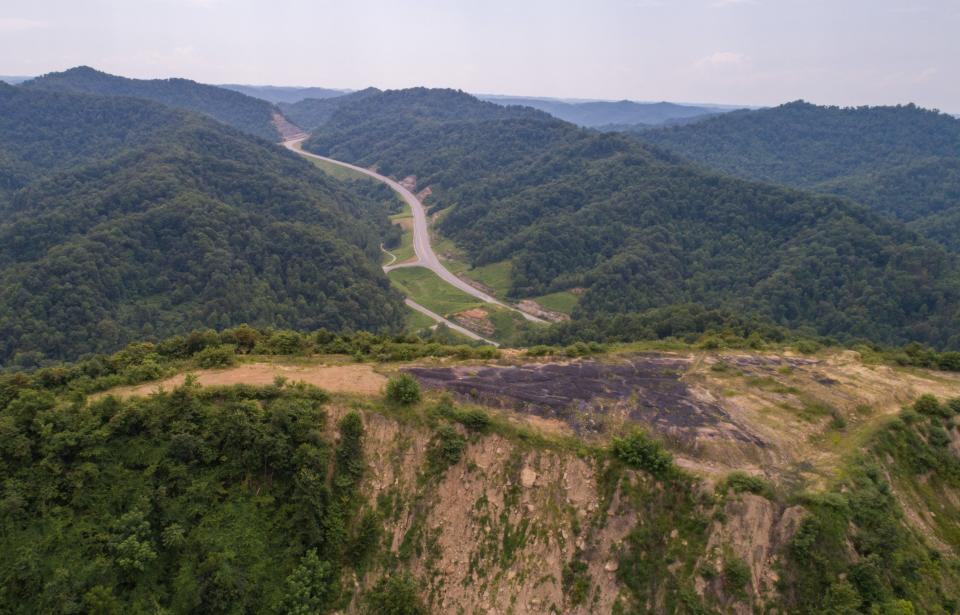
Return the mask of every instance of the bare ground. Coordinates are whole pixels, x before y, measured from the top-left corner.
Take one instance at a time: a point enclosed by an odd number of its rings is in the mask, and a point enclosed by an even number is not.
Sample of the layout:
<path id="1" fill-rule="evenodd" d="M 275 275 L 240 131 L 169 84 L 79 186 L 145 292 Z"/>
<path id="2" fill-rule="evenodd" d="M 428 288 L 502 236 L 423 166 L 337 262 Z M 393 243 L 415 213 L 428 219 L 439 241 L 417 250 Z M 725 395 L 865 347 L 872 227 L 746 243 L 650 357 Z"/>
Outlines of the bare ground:
<path id="1" fill-rule="evenodd" d="M 208 370 L 199 370 L 191 373 L 197 378 L 199 384 L 206 386 L 222 386 L 239 384 L 262 385 L 272 384 L 277 376 L 285 378 L 290 382 L 304 382 L 334 393 L 379 394 L 386 382 L 386 378 L 375 372 L 370 365 L 299 366 L 253 363 L 224 369 Z M 117 388 L 101 393 L 97 397 L 112 395 L 123 398 L 148 395 L 161 389 L 169 390 L 183 384 L 186 374 L 180 374 L 162 381 Z"/>

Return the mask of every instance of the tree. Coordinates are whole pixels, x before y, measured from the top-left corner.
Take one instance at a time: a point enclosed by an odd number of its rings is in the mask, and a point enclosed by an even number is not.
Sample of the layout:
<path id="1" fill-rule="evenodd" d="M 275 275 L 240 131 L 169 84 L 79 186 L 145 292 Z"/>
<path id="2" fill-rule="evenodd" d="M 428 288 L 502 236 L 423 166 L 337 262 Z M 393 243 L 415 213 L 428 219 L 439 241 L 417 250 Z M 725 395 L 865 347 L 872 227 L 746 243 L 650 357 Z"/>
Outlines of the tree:
<path id="1" fill-rule="evenodd" d="M 302 558 L 299 565 L 287 579 L 287 595 L 283 603 L 283 611 L 289 615 L 313 615 L 329 612 L 333 609 L 339 598 L 341 590 L 338 578 L 333 566 L 328 562 L 319 559 L 316 549 L 310 549 Z"/>

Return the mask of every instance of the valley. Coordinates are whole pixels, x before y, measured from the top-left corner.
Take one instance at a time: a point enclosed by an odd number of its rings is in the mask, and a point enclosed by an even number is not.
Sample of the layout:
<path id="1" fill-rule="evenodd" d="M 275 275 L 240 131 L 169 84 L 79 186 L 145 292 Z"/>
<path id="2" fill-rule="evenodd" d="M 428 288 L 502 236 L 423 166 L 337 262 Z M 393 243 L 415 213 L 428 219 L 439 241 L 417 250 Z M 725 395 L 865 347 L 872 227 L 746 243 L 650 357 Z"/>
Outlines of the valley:
<path id="1" fill-rule="evenodd" d="M 960 219 L 960 121 L 918 105 L 836 107 L 798 101 L 772 107 L 469 94 L 461 89 L 422 86 L 421 59 L 381 74 L 380 88 L 350 72 L 350 87 L 243 85 L 209 56 L 193 65 L 230 86 L 153 75 L 166 62 L 193 56 L 193 47 L 156 55 L 129 78 L 82 66 L 0 85 L 0 553 L 0 613 L 22 614 L 611 615 L 945 615 L 960 612 L 960 261 L 955 230 Z M 276 45 L 314 46 L 352 28 L 325 15 L 296 35 L 304 15 L 283 21 L 291 34 L 276 42 L 259 23 L 247 33 L 244 74 L 277 77 L 308 56 L 312 70 L 348 70 L 375 56 L 386 66 L 415 45 L 350 47 L 262 63 Z M 731 85 L 767 61 L 729 50 L 690 61 L 677 78 Z M 505 27 L 466 65 L 439 28 L 421 39 L 425 48 L 443 44 L 462 84 L 513 34 Z M 589 57 L 554 53 L 536 73 L 560 87 Z M 758 10 L 753 2 L 717 2 L 705 40 L 731 16 Z M 497 8 L 484 6 L 484 17 L 446 23 L 463 40 Z M 46 23 L 1 19 L 4 40 Z M 202 12 L 224 16 L 224 7 L 204 1 L 166 9 Z M 674 11 L 667 3 L 642 3 L 630 11 Z M 654 67 L 617 72 L 619 85 Z M 572 54 L 588 30 L 563 41 Z M 420 14 L 405 6 L 396 21 Z"/>

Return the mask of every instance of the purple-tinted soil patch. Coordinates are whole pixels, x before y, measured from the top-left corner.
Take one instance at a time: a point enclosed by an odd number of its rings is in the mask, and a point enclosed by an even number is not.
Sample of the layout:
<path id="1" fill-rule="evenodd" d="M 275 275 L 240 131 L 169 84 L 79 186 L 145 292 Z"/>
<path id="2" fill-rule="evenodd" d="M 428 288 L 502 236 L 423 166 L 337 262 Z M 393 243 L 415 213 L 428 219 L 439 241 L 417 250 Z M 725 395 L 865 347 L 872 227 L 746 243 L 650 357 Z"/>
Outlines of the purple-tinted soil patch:
<path id="1" fill-rule="evenodd" d="M 450 391 L 461 399 L 563 421 L 580 434 L 602 432 L 609 416 L 645 423 L 665 435 L 689 442 L 702 437 L 722 437 L 763 446 L 762 441 L 735 423 L 718 403 L 696 396 L 681 378 L 690 366 L 690 360 L 682 357 L 650 354 L 637 355 L 614 364 L 588 360 L 559 363 L 528 364 L 519 366 L 459 366 L 447 368 L 408 368 L 404 370 L 414 376 L 427 388 Z"/>

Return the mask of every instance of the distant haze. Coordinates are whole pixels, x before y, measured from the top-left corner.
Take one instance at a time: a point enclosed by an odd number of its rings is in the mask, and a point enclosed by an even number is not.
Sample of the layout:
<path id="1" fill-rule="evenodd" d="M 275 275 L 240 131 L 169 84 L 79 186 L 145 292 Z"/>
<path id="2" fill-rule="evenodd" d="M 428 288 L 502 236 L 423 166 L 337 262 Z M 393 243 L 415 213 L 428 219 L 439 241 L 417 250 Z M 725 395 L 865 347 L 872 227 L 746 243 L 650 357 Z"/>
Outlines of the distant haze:
<path id="1" fill-rule="evenodd" d="M 771 105 L 800 98 L 822 104 L 857 105 L 911 102 L 960 114 L 960 4 L 955 0 L 541 0 L 470 2 L 466 0 L 414 0 L 400 3 L 383 0 L 284 0 L 268 3 L 257 0 L 5 0 L 0 7 L 0 74 L 36 75 L 81 64 L 132 77 L 182 76 L 209 83 L 304 85 L 346 89 L 407 87 L 421 85 L 499 94 L 618 100 L 675 101 L 745 105 Z"/>

